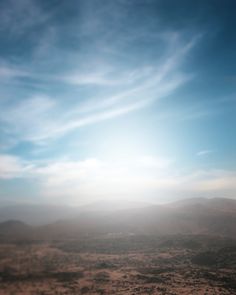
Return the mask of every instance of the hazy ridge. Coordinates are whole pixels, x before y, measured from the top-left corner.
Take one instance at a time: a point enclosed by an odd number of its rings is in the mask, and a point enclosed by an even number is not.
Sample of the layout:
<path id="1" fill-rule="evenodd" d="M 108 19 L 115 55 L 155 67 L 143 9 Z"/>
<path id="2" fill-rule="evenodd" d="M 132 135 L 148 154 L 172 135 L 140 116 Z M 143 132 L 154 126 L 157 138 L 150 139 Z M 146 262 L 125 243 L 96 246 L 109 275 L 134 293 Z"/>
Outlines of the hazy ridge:
<path id="1" fill-rule="evenodd" d="M 40 216 L 46 220 L 52 220 L 44 225 L 37 225 L 27 224 L 16 218 L 10 218 L 10 220 L 0 223 L 0 238 L 43 239 L 76 238 L 87 235 L 106 234 L 156 234 L 160 235 L 173 234 L 204 234 L 217 235 L 236 238 L 236 200 L 228 199 L 208 199 L 193 199 L 183 200 L 163 205 L 145 205 L 133 208 L 130 207 L 131 203 L 126 209 L 122 207 L 112 208 L 112 202 L 107 207 L 103 202 L 104 210 L 99 204 L 77 208 L 72 208 L 66 207 L 65 212 L 62 207 L 57 207 L 58 211 L 54 212 L 54 215 L 47 217 L 47 215 L 54 207 L 39 207 L 35 207 L 32 214 Z M 17 214 L 17 207 L 13 208 Z"/>

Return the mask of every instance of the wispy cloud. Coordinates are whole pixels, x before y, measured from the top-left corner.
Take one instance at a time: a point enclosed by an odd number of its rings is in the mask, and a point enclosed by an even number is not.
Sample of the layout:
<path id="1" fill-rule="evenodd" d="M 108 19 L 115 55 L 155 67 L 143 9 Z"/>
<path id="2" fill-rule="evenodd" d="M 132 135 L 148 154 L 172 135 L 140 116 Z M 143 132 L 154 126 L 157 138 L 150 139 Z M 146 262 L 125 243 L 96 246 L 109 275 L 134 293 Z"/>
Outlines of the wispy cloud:
<path id="1" fill-rule="evenodd" d="M 205 156 L 210 154 L 214 152 L 211 150 L 202 150 L 198 152 L 197 151 L 197 156 Z"/>
<path id="2" fill-rule="evenodd" d="M 52 111 L 54 104 L 52 100 L 46 97 L 42 96 L 37 96 L 31 98 L 20 101 L 14 105 L 14 107 L 8 105 L 2 108 L 5 110 L 0 113 L 0 120 L 4 126 L 4 130 L 12 136 L 16 136 L 19 140 L 33 140 L 34 135 L 40 136 L 47 133 L 53 123 L 52 116 Z M 14 120 L 11 119 L 14 118 Z"/>
<path id="3" fill-rule="evenodd" d="M 7 64 L 2 63 L 1 65 L 0 63 L 0 78 L 3 79 L 9 79 L 25 77 L 30 76 L 28 75 L 30 74 L 23 70 L 18 68 L 19 67 L 14 67 Z"/>
<path id="4" fill-rule="evenodd" d="M 34 165 L 30 171 L 30 177 L 38 178 L 41 184 L 41 194 L 45 199 L 58 200 L 67 196 L 69 203 L 76 204 L 87 201 L 85 199 L 94 200 L 97 198 L 108 198 L 125 197 L 134 198 L 139 196 L 145 191 L 155 190 L 157 192 L 159 187 L 166 187 L 171 183 L 171 179 L 166 180 L 162 170 L 168 170 L 172 164 L 170 159 L 152 156 L 144 156 L 131 159 L 126 159 L 122 161 L 100 160 L 96 158 L 90 158 L 82 160 L 60 159 L 47 163 L 41 163 Z M 156 184 L 154 189 L 154 184 Z"/>
<path id="5" fill-rule="evenodd" d="M 234 197 L 236 189 L 236 171 L 210 169 L 206 170 L 196 170 L 181 172 L 175 167 L 175 162 L 171 158 L 146 155 L 117 161 L 106 159 L 101 160 L 98 158 L 87 158 L 80 160 L 76 160 L 68 158 L 64 158 L 47 161 L 25 161 L 18 157 L 7 154 L 1 154 L 0 157 L 1 164 L 0 169 L 0 179 L 8 180 L 18 178 L 33 179 L 37 181 L 41 197 L 46 201 L 59 201 L 66 196 L 68 203 L 77 204 L 102 198 L 127 198 L 131 199 L 144 198 L 155 198 L 160 201 L 167 201 L 171 195 L 176 197 L 201 196 L 212 197 L 216 196 L 227 197 Z"/>
<path id="6" fill-rule="evenodd" d="M 28 168 L 29 166 L 23 161 L 18 157 L 6 154 L 0 154 L 0 179 L 12 179 L 20 177 L 22 177 Z"/>
<path id="7" fill-rule="evenodd" d="M 74 83 L 79 85 L 94 84 L 101 86 L 113 86 L 115 94 L 111 95 L 105 94 L 99 98 L 91 98 L 85 103 L 75 101 L 65 109 L 57 98 L 52 98 L 32 97 L 16 104 L 7 106 L 0 115 L 0 119 L 12 133 L 16 135 L 20 139 L 27 140 L 37 143 L 61 136 L 70 131 L 83 126 L 94 124 L 98 122 L 114 118 L 129 113 L 146 106 L 159 99 L 163 98 L 188 81 L 192 75 L 181 74 L 178 69 L 185 55 L 194 45 L 196 41 L 195 39 L 177 49 L 160 64 L 136 69 L 131 69 L 127 71 L 110 74 L 106 70 L 102 72 L 83 74 L 80 77 L 76 76 L 61 77 L 65 83 Z M 55 76 L 48 76 L 49 81 L 55 82 Z M 14 117 L 15 121 L 8 119 Z M 15 75 L 19 74 L 16 71 Z"/>
<path id="8" fill-rule="evenodd" d="M 100 198 L 127 198 L 131 199 L 144 198 L 152 198 L 154 195 L 156 199 L 164 201 L 173 193 L 172 198 L 180 196 L 185 197 L 196 195 L 210 197 L 218 196 L 225 197 L 234 197 L 236 189 L 236 171 L 218 170 L 211 169 L 202 171 L 194 170 L 187 173 L 180 173 L 174 167 L 170 159 L 158 157 L 143 156 L 130 161 L 120 162 L 102 161 L 96 158 L 79 161 L 64 160 L 34 168 L 34 175 L 41 178 L 42 190 L 46 198 L 60 199 L 61 197 L 68 196 L 68 200 L 74 204 L 86 201 L 86 198 L 93 200 Z"/>
<path id="9" fill-rule="evenodd" d="M 9 27 L 9 32 L 16 37 L 26 33 L 31 45 L 29 52 L 31 58 L 13 59 L 1 61 L 0 76 L 8 82 L 6 88 L 16 84 L 18 89 L 22 86 L 28 95 L 21 94 L 19 98 L 17 93 L 7 102 L 1 103 L 0 121 L 6 136 L 15 138 L 19 141 L 28 141 L 38 144 L 47 143 L 72 131 L 82 127 L 118 117 L 148 106 L 172 93 L 178 88 L 184 85 L 193 77 L 192 73 L 185 73 L 182 68 L 183 63 L 186 57 L 201 39 L 201 35 L 197 34 L 188 40 L 182 36 L 182 32 L 166 32 L 153 30 L 152 23 L 144 22 L 137 31 L 136 26 L 131 26 L 121 34 L 120 32 L 128 12 L 126 4 L 116 3 L 103 4 L 82 2 L 78 4 L 80 15 L 80 23 L 78 27 L 78 16 L 63 24 L 52 21 L 52 10 L 49 14 L 43 5 L 37 1 L 24 0 L 14 5 L 12 1 L 3 3 L 0 23 L 5 32 Z M 160 44 L 164 49 L 157 58 L 134 59 L 137 39 Z M 63 36 L 68 36 L 68 41 L 72 39 L 75 46 L 67 46 Z M 39 27 L 42 29 L 36 38 L 30 31 Z M 37 85 L 46 85 L 47 91 L 43 92 Z M 34 90 L 29 89 L 31 84 Z M 154 56 L 150 51 L 148 55 Z"/>
<path id="10" fill-rule="evenodd" d="M 80 86 L 92 85 L 99 86 L 118 86 L 122 85 L 124 87 L 131 86 L 136 83 L 142 81 L 142 80 L 150 77 L 154 72 L 153 66 L 144 66 L 139 68 L 133 69 L 122 69 L 119 71 L 110 65 L 102 63 L 101 65 L 97 65 L 97 68 L 83 71 L 76 71 L 60 76 L 52 76 L 51 78 L 62 82 Z"/>

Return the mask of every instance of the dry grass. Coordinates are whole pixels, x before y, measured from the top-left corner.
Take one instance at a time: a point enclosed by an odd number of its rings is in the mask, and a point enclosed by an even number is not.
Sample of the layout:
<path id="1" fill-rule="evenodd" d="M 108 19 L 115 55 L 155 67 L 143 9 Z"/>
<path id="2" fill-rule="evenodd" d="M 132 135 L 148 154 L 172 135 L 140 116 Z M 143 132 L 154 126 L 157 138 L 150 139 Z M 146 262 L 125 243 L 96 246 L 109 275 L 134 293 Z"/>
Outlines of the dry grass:
<path id="1" fill-rule="evenodd" d="M 106 236 L 79 240 L 44 242 L 2 242 L 0 246 L 0 274 L 1 286 L 0 295 L 7 294 L 11 295 L 20 294 L 25 295 L 32 294 L 36 295 L 63 294 L 136 294 L 176 294 L 187 295 L 191 294 L 208 295 L 218 294 L 222 295 L 236 294 L 236 242 L 217 238 L 191 236 L 166 237 L 140 236 L 112 238 Z"/>

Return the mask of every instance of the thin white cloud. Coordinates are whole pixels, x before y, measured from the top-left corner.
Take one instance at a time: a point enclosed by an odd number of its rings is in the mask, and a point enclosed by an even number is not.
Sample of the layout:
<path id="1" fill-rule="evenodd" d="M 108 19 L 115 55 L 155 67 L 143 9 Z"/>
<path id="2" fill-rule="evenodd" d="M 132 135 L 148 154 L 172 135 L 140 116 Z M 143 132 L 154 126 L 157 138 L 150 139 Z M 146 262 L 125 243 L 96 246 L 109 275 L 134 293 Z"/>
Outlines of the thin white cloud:
<path id="1" fill-rule="evenodd" d="M 117 86 L 121 85 L 126 86 L 134 84 L 134 83 L 149 77 L 153 74 L 153 67 L 145 66 L 141 68 L 130 70 L 126 70 L 126 69 L 118 71 L 114 68 L 103 63 L 95 69 L 92 68 L 90 71 L 77 71 L 63 75 L 53 76 L 50 78 L 57 80 L 67 83 L 76 85 L 81 86 L 85 85 L 108 86 Z"/>
<path id="2" fill-rule="evenodd" d="M 81 84 L 91 83 L 104 84 L 103 86 L 110 84 L 120 85 L 114 89 L 115 95 L 105 95 L 96 101 L 88 99 L 87 104 L 76 103 L 72 103 L 65 109 L 56 98 L 32 97 L 14 105 L 10 105 L 1 112 L 0 118 L 9 130 L 13 132 L 19 139 L 28 140 L 36 143 L 45 142 L 50 139 L 61 136 L 72 130 L 123 115 L 144 107 L 159 99 L 163 98 L 171 93 L 190 79 L 192 75 L 185 75 L 179 72 L 178 69 L 185 55 L 195 45 L 197 37 L 188 43 L 178 48 L 160 64 L 142 68 L 126 71 L 122 74 L 120 71 L 112 77 L 107 77 L 106 71 L 101 73 L 89 74 L 91 76 L 81 76 Z M 122 84 L 126 85 L 125 90 L 123 90 Z M 15 120 L 12 120 L 13 116 Z"/>
<path id="3" fill-rule="evenodd" d="M 53 122 L 52 119 L 52 110 L 54 105 L 54 101 L 44 96 L 38 96 L 20 101 L 13 106 L 15 107 L 9 106 L 3 106 L 2 110 L 5 110 L 0 113 L 0 120 L 5 128 L 7 133 L 9 133 L 14 136 L 20 140 L 30 140 L 30 138 L 37 134 L 38 136 L 47 132 Z"/>
<path id="4" fill-rule="evenodd" d="M 18 177 L 22 177 L 25 171 L 27 170 L 28 166 L 19 158 L 18 157 L 6 154 L 0 154 L 0 179 L 13 179 Z"/>
<path id="5" fill-rule="evenodd" d="M 9 79 L 25 77 L 29 75 L 26 71 L 20 70 L 22 69 L 17 68 L 7 65 L 2 64 L 1 66 L 0 64 L 0 78 L 3 79 Z"/>
<path id="6" fill-rule="evenodd" d="M 55 201 L 65 197 L 69 204 L 79 204 L 86 201 L 92 201 L 98 198 L 127 198 L 131 199 L 142 198 L 152 198 L 158 201 L 168 199 L 169 196 L 176 196 L 187 197 L 190 195 L 214 197 L 214 196 L 229 197 L 234 197 L 236 190 L 236 171 L 218 170 L 208 170 L 190 171 L 185 173 L 177 171 L 173 164 L 173 160 L 164 157 L 150 156 L 143 156 L 117 161 L 94 158 L 88 158 L 83 160 L 61 159 L 48 162 L 44 161 L 34 162 L 27 162 L 15 156 L 6 154 L 0 154 L 0 179 L 4 180 L 19 178 L 32 179 L 37 180 L 40 195 L 44 200 L 50 202 L 53 198 Z"/>
<path id="7" fill-rule="evenodd" d="M 210 170 L 201 172 L 191 172 L 187 174 L 176 174 L 171 166 L 159 158 L 158 165 L 151 166 L 144 162 L 140 167 L 135 162 L 122 164 L 100 161 L 97 159 L 90 159 L 83 161 L 74 162 L 70 161 L 50 165 L 42 169 L 39 173 L 43 174 L 45 182 L 43 184 L 42 192 L 44 192 L 46 197 L 57 199 L 61 197 L 68 196 L 68 201 L 77 204 L 87 200 L 94 200 L 97 198 L 126 198 L 133 199 L 140 198 L 144 199 L 154 195 L 157 202 L 160 198 L 164 200 L 170 193 L 172 196 L 181 195 L 188 198 L 188 195 L 234 197 L 236 190 L 236 172 Z M 164 174 L 163 169 L 168 169 Z"/>
<path id="8" fill-rule="evenodd" d="M 91 159 L 86 159 L 81 161 L 63 160 L 56 162 L 43 165 L 39 167 L 35 167 L 32 172 L 35 176 L 40 178 L 42 186 L 41 189 L 42 194 L 46 198 L 60 199 L 62 197 L 67 196 L 69 202 L 78 203 L 88 200 L 93 200 L 97 198 L 112 198 L 128 196 L 132 198 L 138 195 L 145 190 L 149 190 L 152 189 L 151 185 L 154 180 L 153 169 L 155 170 L 155 175 L 158 175 L 162 170 L 167 168 L 167 159 L 152 157 L 155 161 L 154 166 L 150 167 L 150 157 L 145 156 L 137 159 L 116 162 L 112 161 L 100 160 L 95 158 Z"/>
<path id="9" fill-rule="evenodd" d="M 201 156 L 199 157 L 204 156 L 205 156 L 210 154 L 214 152 L 211 150 L 202 150 L 198 152 L 197 151 L 197 156 Z"/>

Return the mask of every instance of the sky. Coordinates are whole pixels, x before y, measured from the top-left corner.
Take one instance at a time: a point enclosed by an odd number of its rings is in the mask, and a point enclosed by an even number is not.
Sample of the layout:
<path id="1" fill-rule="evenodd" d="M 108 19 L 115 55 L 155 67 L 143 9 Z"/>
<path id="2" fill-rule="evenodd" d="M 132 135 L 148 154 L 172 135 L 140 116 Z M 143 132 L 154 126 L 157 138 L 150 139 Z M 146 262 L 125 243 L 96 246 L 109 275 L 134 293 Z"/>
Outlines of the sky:
<path id="1" fill-rule="evenodd" d="M 99 200 L 123 200 L 162 203 L 184 198 L 203 197 L 219 197 L 236 198 L 236 58 L 236 23 L 235 14 L 236 4 L 234 0 L 175 1 L 165 0 L 74 0 L 67 1 L 50 0 L 0 0 L 0 204 L 13 203 L 41 203 L 78 205 Z"/>

